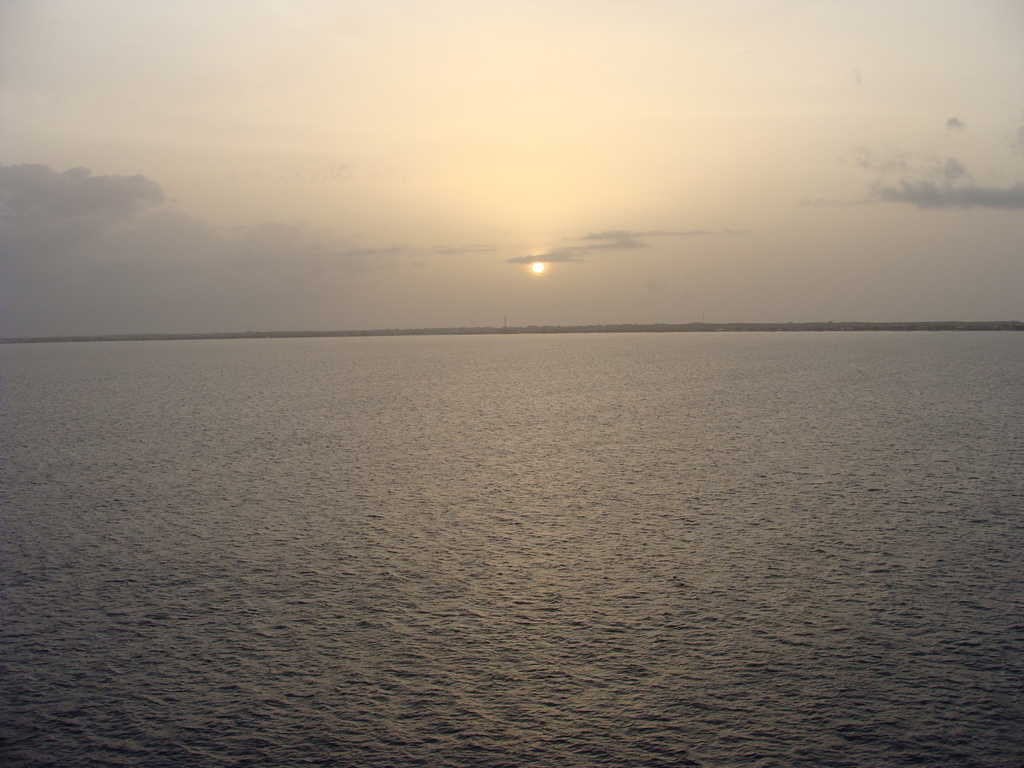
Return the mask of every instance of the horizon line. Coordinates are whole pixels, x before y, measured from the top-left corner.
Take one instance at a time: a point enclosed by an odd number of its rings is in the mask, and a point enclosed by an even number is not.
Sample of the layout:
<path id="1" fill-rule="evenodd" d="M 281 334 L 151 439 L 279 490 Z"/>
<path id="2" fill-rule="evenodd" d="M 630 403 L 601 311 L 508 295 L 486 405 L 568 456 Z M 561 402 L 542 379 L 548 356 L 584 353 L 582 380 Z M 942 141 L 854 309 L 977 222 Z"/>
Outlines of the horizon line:
<path id="1" fill-rule="evenodd" d="M 1024 331 L 1024 322 L 1012 320 L 970 321 L 832 321 L 751 323 L 747 322 L 710 323 L 704 322 L 682 323 L 636 323 L 569 325 L 483 326 L 317 331 L 267 331 L 168 333 L 131 333 L 10 337 L 0 338 L 0 344 L 109 341 L 207 340 L 259 338 L 319 338 L 342 337 L 441 335 L 474 335 L 608 333 L 732 332 L 913 331 Z"/>

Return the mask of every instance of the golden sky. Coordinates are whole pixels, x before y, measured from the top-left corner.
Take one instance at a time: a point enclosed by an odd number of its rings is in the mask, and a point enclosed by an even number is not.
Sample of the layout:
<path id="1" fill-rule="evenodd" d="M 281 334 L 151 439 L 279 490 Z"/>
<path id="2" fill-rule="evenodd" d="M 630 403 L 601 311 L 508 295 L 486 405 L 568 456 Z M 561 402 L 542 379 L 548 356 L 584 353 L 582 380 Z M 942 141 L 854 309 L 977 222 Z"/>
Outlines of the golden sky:
<path id="1" fill-rule="evenodd" d="M 765 2 L 639 0 L 258 2 L 6 0 L 0 4 L 0 292 L 0 335 L 464 326 L 633 322 L 1024 319 L 1024 3 L 980 0 Z M 541 275 L 529 270 L 532 259 L 550 263 Z"/>

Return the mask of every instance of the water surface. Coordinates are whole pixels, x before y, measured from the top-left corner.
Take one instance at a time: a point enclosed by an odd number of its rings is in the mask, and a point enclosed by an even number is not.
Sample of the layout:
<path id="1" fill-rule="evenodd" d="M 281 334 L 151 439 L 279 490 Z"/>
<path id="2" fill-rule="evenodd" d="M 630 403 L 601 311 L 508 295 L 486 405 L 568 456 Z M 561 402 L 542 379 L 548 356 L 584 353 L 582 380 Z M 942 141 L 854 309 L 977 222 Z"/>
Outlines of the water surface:
<path id="1" fill-rule="evenodd" d="M 8 765 L 641 766 L 1020 766 L 1024 760 L 1024 333 L 757 334 L 753 333 L 359 338 L 6 345 L 0 349 L 3 469 L 3 758 Z"/>

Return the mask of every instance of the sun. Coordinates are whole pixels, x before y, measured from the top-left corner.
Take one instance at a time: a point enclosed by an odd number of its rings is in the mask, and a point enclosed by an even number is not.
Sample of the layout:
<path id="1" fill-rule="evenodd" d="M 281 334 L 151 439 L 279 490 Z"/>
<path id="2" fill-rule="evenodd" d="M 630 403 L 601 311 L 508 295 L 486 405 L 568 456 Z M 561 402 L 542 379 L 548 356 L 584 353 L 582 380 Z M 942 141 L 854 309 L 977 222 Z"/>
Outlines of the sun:
<path id="1" fill-rule="evenodd" d="M 532 264 L 531 268 L 534 273 L 539 274 L 543 273 L 546 267 L 544 263 L 540 262 L 536 262 Z"/>

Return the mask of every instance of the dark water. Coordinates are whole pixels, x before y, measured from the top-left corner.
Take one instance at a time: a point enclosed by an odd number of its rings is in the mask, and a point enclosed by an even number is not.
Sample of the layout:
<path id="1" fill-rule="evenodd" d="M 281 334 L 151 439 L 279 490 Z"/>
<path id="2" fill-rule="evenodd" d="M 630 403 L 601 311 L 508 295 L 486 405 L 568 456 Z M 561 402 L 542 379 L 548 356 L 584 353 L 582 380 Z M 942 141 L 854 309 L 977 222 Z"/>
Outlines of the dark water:
<path id="1" fill-rule="evenodd" d="M 2 347 L 3 737 L 0 760 L 10 766 L 1021 766 L 1024 749 L 1024 333 L 843 333 L 318 339 L 26 345 Z"/>

